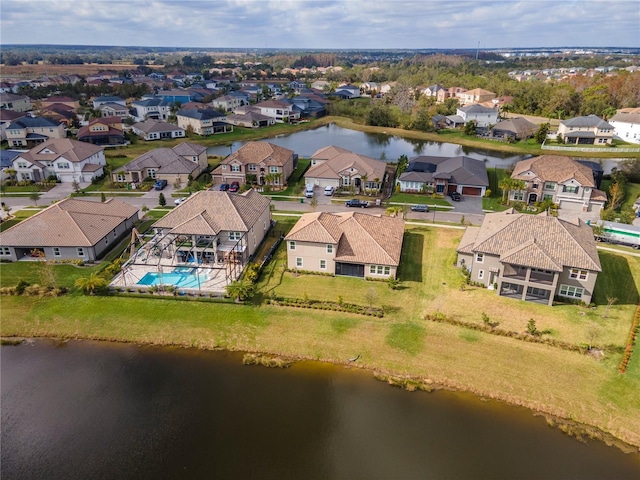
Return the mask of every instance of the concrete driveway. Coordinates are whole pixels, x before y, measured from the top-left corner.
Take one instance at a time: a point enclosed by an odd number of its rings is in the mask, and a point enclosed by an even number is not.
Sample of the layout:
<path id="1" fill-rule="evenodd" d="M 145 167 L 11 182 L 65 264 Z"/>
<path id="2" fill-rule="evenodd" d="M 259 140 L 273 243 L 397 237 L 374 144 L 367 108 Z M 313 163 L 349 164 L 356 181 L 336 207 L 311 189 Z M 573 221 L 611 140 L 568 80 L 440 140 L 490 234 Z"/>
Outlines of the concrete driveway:
<path id="1" fill-rule="evenodd" d="M 448 202 L 455 207 L 453 211 L 457 213 L 468 214 L 483 215 L 482 202 L 482 197 L 470 196 L 462 196 L 459 202 L 454 202 L 449 196 L 445 197 Z"/>

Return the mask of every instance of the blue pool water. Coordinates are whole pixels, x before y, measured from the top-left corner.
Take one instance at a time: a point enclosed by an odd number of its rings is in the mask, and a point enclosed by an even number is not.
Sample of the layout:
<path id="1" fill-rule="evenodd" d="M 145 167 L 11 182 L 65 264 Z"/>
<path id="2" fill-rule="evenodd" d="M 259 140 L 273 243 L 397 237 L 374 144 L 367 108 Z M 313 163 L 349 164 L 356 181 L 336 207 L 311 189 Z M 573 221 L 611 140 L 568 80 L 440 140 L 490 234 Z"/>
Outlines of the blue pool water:
<path id="1" fill-rule="evenodd" d="M 185 270 L 180 270 L 174 269 L 174 271 L 170 273 L 166 273 L 150 272 L 145 274 L 136 284 L 148 286 L 163 284 L 164 285 L 172 285 L 176 287 L 189 288 L 198 288 L 207 279 L 207 275 L 197 275 L 193 273 L 186 273 L 187 271 L 191 272 L 195 269 L 189 268 Z M 177 267 L 183 269 L 186 267 Z"/>

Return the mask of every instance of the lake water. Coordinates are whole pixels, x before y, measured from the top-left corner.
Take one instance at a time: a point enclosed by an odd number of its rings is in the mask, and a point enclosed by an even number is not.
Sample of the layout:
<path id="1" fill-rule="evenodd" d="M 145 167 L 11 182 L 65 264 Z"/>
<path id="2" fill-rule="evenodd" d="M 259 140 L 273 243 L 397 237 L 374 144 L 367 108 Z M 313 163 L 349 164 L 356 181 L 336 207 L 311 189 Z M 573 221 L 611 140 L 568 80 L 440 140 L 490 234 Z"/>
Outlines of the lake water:
<path id="1" fill-rule="evenodd" d="M 487 167 L 506 168 L 531 155 L 517 155 L 506 153 L 472 148 L 450 143 L 442 143 L 410 139 L 392 135 L 372 133 L 366 133 L 339 127 L 333 124 L 328 124 L 317 128 L 271 138 L 263 140 L 292 150 L 301 157 L 308 158 L 318 149 L 333 145 L 341 147 L 362 155 L 394 162 L 403 154 L 409 158 L 421 155 L 440 156 L 450 157 L 463 155 L 486 161 Z M 207 151 L 208 155 L 226 156 L 240 148 L 245 142 L 235 142 L 231 146 L 208 147 Z M 603 159 L 602 163 L 606 173 L 610 172 L 612 167 L 616 166 L 621 159 Z"/>
<path id="2" fill-rule="evenodd" d="M 278 479 L 638 479 L 640 455 L 630 455 L 596 441 L 585 445 L 547 426 L 544 420 L 522 409 L 456 392 L 410 393 L 374 380 L 371 374 L 303 361 L 286 370 L 241 365 L 241 354 L 88 342 L 57 343 L 40 339 L 33 344 L 0 348 L 2 420 L 1 479 L 201 479 L 205 478 Z"/>

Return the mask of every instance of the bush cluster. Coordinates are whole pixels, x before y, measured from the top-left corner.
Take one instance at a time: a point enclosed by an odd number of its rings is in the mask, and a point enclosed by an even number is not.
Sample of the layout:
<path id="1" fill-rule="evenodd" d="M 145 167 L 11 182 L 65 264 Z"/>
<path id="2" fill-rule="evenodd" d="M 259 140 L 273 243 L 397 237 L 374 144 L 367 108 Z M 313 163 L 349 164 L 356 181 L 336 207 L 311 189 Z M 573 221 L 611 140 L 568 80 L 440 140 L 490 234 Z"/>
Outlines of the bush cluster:
<path id="1" fill-rule="evenodd" d="M 625 373 L 633 351 L 638 332 L 640 329 L 640 305 L 636 311 L 634 318 L 627 340 L 625 349 L 623 355 L 623 357 L 618 368 L 619 373 Z"/>
<path id="2" fill-rule="evenodd" d="M 335 311 L 351 313 L 368 316 L 375 316 L 379 318 L 384 317 L 384 309 L 372 307 L 372 308 L 355 304 L 346 303 L 342 301 L 335 302 L 315 300 L 312 300 L 307 297 L 303 299 L 293 298 L 273 297 L 265 300 L 266 304 L 281 306 Z"/>
<path id="3" fill-rule="evenodd" d="M 32 285 L 21 279 L 15 287 L 4 287 L 0 288 L 0 295 L 21 296 L 19 295 L 46 297 L 55 297 L 63 295 L 67 292 L 67 288 L 61 288 L 41 286 L 36 284 Z"/>

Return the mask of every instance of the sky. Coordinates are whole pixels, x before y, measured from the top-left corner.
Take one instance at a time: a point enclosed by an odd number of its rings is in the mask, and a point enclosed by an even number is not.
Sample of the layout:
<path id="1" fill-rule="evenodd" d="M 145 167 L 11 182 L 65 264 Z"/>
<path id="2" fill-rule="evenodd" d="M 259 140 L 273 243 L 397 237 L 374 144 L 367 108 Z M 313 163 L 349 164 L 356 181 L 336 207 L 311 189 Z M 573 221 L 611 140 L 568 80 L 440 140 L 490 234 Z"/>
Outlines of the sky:
<path id="1" fill-rule="evenodd" d="M 497 0 L 467 1 L 463 0 L 417 1 L 391 0 L 125 0 L 0 0 L 0 44 L 52 44 L 231 48 L 374 49 L 474 48 L 510 48 L 576 46 L 601 47 L 607 46 L 640 47 L 640 0 L 533 0 L 517 1 Z"/>

